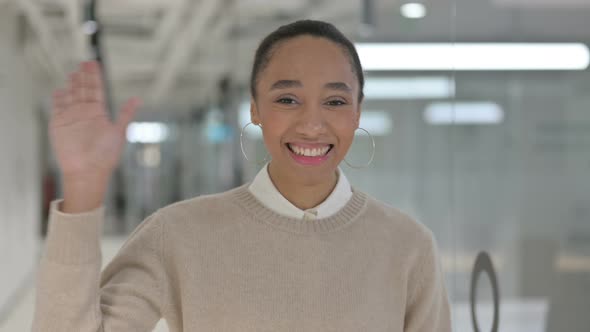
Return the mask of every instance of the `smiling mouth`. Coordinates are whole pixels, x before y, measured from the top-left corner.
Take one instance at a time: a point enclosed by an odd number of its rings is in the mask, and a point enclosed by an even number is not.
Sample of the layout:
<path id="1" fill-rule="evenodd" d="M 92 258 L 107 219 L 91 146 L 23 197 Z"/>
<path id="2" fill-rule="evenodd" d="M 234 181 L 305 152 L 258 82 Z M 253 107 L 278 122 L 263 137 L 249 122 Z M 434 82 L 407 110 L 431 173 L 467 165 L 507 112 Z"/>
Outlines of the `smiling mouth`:
<path id="1" fill-rule="evenodd" d="M 311 157 L 322 157 L 326 155 L 332 150 L 334 146 L 333 144 L 329 144 L 323 147 L 315 148 L 306 148 L 295 145 L 293 145 L 289 143 L 286 144 L 289 150 L 296 155 L 300 156 Z"/>

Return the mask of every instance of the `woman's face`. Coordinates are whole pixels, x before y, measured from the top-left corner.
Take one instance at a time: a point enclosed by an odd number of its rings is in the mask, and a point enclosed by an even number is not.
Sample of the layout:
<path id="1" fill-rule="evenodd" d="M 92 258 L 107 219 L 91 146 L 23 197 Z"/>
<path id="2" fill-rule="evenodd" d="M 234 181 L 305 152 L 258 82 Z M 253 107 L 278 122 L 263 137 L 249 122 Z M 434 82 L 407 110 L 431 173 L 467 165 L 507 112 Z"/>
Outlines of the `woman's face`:
<path id="1" fill-rule="evenodd" d="M 358 126 L 360 115 L 359 84 L 346 51 L 339 45 L 326 39 L 308 36 L 301 36 L 281 42 L 274 48 L 269 62 L 259 75 L 256 87 L 256 96 L 251 105 L 251 115 L 253 123 L 262 125 L 264 142 L 272 158 L 271 167 L 285 176 L 307 184 L 312 184 L 330 179 L 338 165 L 345 156 L 352 142 L 355 130 Z"/>

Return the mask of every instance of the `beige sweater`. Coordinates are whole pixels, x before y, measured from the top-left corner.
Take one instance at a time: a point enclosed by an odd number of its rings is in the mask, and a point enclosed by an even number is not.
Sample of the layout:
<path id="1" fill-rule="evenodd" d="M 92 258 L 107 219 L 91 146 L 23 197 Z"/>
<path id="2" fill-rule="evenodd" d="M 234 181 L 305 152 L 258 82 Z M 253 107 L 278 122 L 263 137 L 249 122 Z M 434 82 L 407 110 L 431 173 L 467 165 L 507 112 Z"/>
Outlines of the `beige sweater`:
<path id="1" fill-rule="evenodd" d="M 260 203 L 244 185 L 228 192 L 186 200 L 161 209 L 142 222 L 129 237 L 117 255 L 101 273 L 100 241 L 104 208 L 82 214 L 70 215 L 58 211 L 58 201 L 53 202 L 45 251 L 38 270 L 36 304 L 32 331 L 54 332 L 150 332 L 162 316 L 166 320 L 171 332 L 238 332 L 316 331 L 395 332 L 445 332 L 451 330 L 449 305 L 436 244 L 430 231 L 404 214 L 355 189 L 353 195 L 344 208 L 329 218 L 311 220 L 293 219 L 277 214 Z"/>

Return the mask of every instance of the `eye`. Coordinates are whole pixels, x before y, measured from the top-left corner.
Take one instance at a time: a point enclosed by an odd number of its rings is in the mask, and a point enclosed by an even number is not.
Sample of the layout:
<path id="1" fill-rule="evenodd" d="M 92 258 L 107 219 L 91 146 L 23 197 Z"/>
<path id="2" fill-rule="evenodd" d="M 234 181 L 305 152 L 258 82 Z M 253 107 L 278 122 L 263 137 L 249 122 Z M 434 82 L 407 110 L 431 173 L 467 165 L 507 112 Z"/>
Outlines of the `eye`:
<path id="1" fill-rule="evenodd" d="M 293 98 L 285 97 L 284 97 L 277 100 L 277 103 L 284 104 L 295 104 L 296 102 Z"/>
<path id="2" fill-rule="evenodd" d="M 332 99 L 334 100 L 329 100 L 326 104 L 330 106 L 338 106 L 345 105 L 346 103 L 345 101 L 338 99 Z"/>

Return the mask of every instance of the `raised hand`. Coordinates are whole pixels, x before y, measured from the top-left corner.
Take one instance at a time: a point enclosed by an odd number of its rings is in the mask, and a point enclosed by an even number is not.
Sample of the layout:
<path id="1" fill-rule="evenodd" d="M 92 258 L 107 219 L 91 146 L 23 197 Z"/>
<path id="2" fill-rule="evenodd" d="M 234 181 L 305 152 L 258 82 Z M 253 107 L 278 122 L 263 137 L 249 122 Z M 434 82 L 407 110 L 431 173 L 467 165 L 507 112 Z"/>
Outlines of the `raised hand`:
<path id="1" fill-rule="evenodd" d="M 49 125 L 49 133 L 53 149 L 63 175 L 65 200 L 63 209 L 72 212 L 78 212 L 92 208 L 101 203 L 111 175 L 119 162 L 125 143 L 125 135 L 127 126 L 132 120 L 139 106 L 139 100 L 135 98 L 128 101 L 123 107 L 116 121 L 111 121 L 107 112 L 103 81 L 101 75 L 100 65 L 96 62 L 83 62 L 77 71 L 70 74 L 66 89 L 56 91 L 53 96 L 53 109 Z"/>

